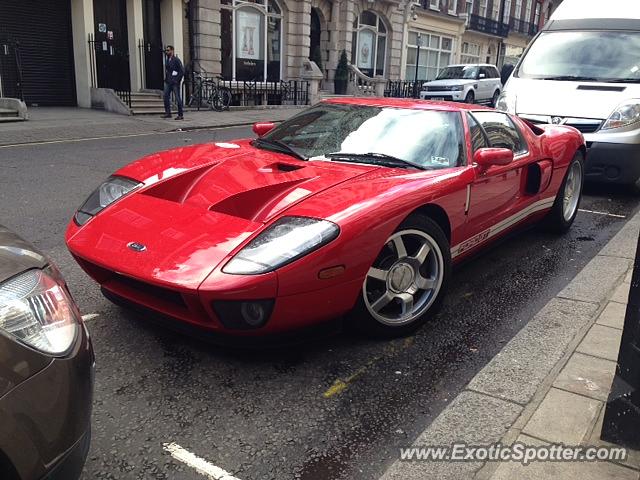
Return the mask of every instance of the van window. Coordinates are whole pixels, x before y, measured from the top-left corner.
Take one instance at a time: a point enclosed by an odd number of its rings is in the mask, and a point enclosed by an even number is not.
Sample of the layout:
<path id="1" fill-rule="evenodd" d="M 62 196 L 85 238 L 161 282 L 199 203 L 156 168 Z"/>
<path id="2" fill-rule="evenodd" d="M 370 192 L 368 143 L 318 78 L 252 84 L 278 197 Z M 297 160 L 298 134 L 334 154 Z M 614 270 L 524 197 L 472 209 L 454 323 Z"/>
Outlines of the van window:
<path id="1" fill-rule="evenodd" d="M 551 80 L 621 82 L 640 82 L 640 32 L 622 31 L 552 31 L 542 33 L 533 43 L 515 74 L 515 77 Z"/>
<path id="2" fill-rule="evenodd" d="M 486 111 L 479 111 L 472 114 L 482 126 L 488 137 L 491 147 L 498 148 L 506 148 L 511 150 L 516 154 L 524 153 L 527 149 L 526 145 L 519 131 L 510 119 L 508 115 L 500 112 Z"/>

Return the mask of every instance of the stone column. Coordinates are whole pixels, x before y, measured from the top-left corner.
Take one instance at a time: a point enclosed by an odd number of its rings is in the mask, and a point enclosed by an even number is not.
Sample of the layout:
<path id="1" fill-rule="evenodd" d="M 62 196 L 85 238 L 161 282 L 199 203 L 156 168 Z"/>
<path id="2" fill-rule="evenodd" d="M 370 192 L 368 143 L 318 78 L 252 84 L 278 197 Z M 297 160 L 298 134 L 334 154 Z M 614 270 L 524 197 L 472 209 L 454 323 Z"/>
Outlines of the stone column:
<path id="1" fill-rule="evenodd" d="M 94 23 L 93 0 L 71 0 L 72 27 L 73 43 L 77 102 L 79 107 L 87 108 L 91 108 L 91 71 L 96 67 L 91 65 L 90 49 L 88 43 L 88 34 L 94 32 Z"/>
<path id="2" fill-rule="evenodd" d="M 129 52 L 129 62 L 131 91 L 135 92 L 145 87 L 143 80 L 144 73 L 141 69 L 141 53 L 137 43 L 144 37 L 143 14 L 142 0 L 127 0 L 126 5 L 127 13 L 128 46 Z"/>
<path id="3" fill-rule="evenodd" d="M 221 17 L 220 0 L 199 0 L 194 21 L 194 33 L 193 37 L 195 57 L 196 62 L 194 66 L 196 70 L 204 69 L 209 75 L 216 76 L 222 74 L 221 31 Z"/>
<path id="4" fill-rule="evenodd" d="M 175 53 L 180 59 L 184 58 L 183 23 L 183 17 L 185 13 L 183 0 L 161 0 L 160 9 L 161 7 L 161 26 L 163 43 L 166 45 L 173 45 L 175 49 Z"/>
<path id="5" fill-rule="evenodd" d="M 311 5 L 310 0 L 289 0 L 287 3 L 288 11 L 287 30 L 284 37 L 284 43 L 286 46 L 286 52 L 283 52 L 287 62 L 283 71 L 285 81 L 286 80 L 301 78 L 304 61 L 308 59 L 310 55 L 310 27 Z"/>
<path id="6" fill-rule="evenodd" d="M 331 13 L 331 17 L 328 23 L 327 29 L 328 28 L 330 37 L 328 46 L 329 50 L 329 58 L 325 68 L 327 71 L 328 84 L 324 87 L 332 91 L 333 87 L 332 85 L 334 78 L 336 69 L 341 51 L 340 46 L 340 32 L 341 28 L 340 19 L 340 7 L 343 0 L 333 0 Z"/>

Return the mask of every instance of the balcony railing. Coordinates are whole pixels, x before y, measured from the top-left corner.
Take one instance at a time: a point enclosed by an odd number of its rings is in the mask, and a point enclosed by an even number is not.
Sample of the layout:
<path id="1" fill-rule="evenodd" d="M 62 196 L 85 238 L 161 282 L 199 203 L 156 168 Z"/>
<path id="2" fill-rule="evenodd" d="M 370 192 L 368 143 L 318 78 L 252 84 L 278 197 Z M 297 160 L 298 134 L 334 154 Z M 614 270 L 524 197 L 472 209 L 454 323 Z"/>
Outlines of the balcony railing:
<path id="1" fill-rule="evenodd" d="M 468 20 L 468 29 L 491 35 L 502 37 L 507 37 L 509 34 L 509 25 L 505 23 L 499 22 L 490 18 L 480 16 L 475 14 L 470 14 Z"/>
<path id="2" fill-rule="evenodd" d="M 510 19 L 510 26 L 512 30 L 522 34 L 527 35 L 533 37 L 538 33 L 539 27 L 532 23 L 528 22 L 512 17 Z"/>

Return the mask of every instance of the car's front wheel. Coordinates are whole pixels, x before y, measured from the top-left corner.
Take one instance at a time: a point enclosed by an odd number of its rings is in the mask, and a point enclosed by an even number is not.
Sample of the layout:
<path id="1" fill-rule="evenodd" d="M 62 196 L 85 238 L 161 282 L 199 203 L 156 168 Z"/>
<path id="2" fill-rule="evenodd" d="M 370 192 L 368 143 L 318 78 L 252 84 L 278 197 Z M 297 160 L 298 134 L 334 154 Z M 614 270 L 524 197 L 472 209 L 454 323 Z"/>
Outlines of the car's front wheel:
<path id="1" fill-rule="evenodd" d="M 475 95 L 473 91 L 469 91 L 465 97 L 465 99 L 464 103 L 470 104 L 474 104 L 475 102 Z"/>
<path id="2" fill-rule="evenodd" d="M 493 97 L 492 98 L 490 107 L 495 108 L 499 97 L 500 96 L 500 92 L 501 91 L 497 90 L 494 93 Z"/>
<path id="3" fill-rule="evenodd" d="M 360 298 L 352 314 L 353 325 L 360 331 L 369 335 L 388 338 L 404 336 L 413 332 L 428 320 L 439 308 L 446 289 L 451 269 L 450 247 L 445 235 L 437 223 L 421 215 L 410 215 L 388 239 L 364 279 Z"/>

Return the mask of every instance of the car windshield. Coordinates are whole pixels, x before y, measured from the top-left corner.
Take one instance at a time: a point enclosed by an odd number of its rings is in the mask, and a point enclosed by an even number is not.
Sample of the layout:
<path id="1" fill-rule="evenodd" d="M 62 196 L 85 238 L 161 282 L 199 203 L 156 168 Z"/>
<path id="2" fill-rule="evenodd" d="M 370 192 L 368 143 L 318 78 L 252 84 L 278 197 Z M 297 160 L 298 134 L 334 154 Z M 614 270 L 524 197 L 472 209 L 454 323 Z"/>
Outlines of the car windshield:
<path id="1" fill-rule="evenodd" d="M 441 70 L 436 79 L 437 80 L 462 79 L 476 79 L 478 75 L 479 67 L 475 66 L 454 66 L 450 67 L 447 67 Z"/>
<path id="2" fill-rule="evenodd" d="M 601 81 L 606 82 L 621 81 L 640 82 L 640 32 L 620 31 L 559 31 L 542 33 L 532 45 L 516 72 L 516 77 L 554 80 Z"/>
<path id="3" fill-rule="evenodd" d="M 365 156 L 357 160 L 362 163 L 383 163 L 385 156 L 424 168 L 446 168 L 464 164 L 464 137 L 460 113 L 454 112 L 333 104 L 322 104 L 305 111 L 280 125 L 263 137 L 268 141 L 282 142 L 308 158 L 319 157 L 340 152 L 345 155 L 333 156 L 336 160 L 351 155 L 371 155 L 370 160 Z"/>

